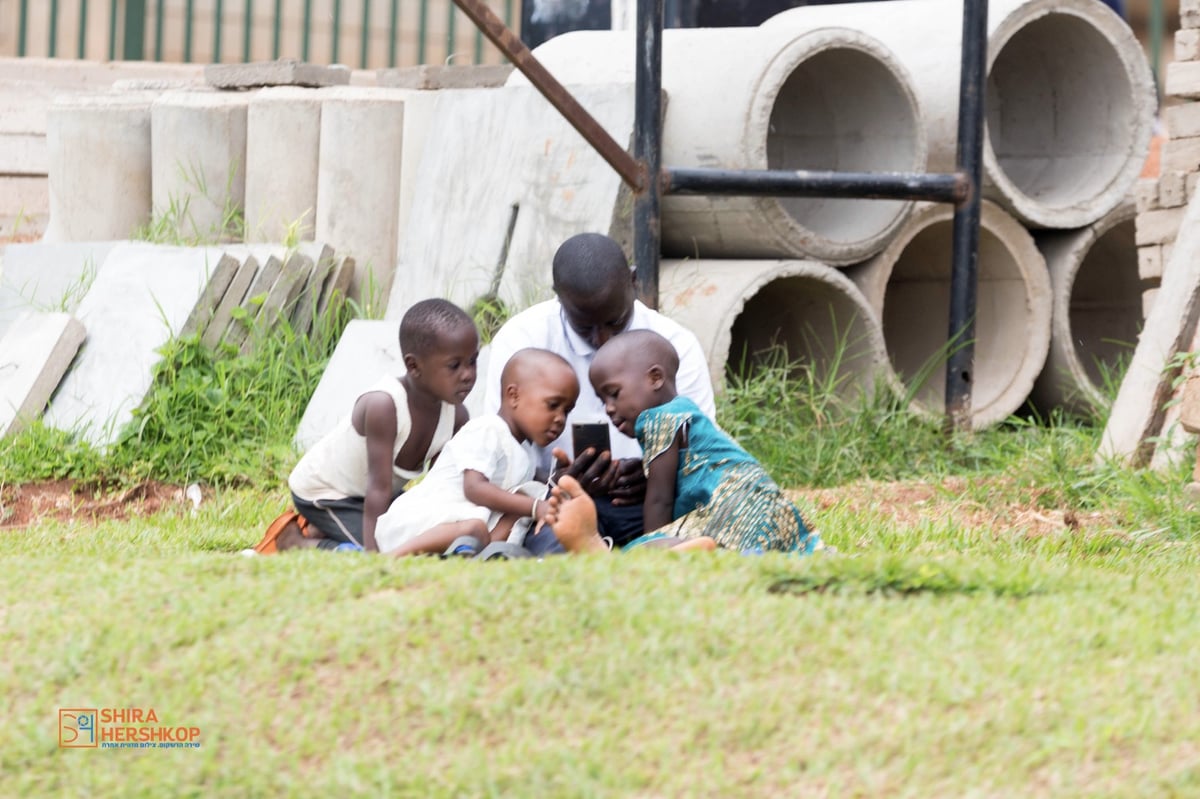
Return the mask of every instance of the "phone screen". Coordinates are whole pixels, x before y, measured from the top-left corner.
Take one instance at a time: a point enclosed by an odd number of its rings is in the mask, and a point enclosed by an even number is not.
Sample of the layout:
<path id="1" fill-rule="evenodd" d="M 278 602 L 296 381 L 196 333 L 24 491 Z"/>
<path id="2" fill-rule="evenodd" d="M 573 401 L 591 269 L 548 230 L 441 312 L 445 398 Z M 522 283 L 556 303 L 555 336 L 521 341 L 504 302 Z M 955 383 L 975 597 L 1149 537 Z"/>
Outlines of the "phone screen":
<path id="1" fill-rule="evenodd" d="M 605 423 L 573 423 L 572 428 L 574 453 L 577 456 L 589 448 L 594 448 L 597 453 L 611 450 L 609 425 Z"/>

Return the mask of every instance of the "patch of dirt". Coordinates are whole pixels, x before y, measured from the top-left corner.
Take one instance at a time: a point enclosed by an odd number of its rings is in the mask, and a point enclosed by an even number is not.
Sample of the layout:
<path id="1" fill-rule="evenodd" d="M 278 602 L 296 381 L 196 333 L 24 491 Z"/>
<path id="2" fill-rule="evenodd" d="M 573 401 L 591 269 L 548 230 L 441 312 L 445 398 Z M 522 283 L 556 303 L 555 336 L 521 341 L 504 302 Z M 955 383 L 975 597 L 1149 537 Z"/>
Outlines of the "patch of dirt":
<path id="1" fill-rule="evenodd" d="M 1049 509 L 1040 506 L 1036 490 L 1029 491 L 1017 501 L 983 504 L 971 498 L 965 479 L 953 478 L 937 483 L 918 481 L 883 483 L 866 481 L 832 488 L 788 491 L 790 496 L 817 517 L 812 520 L 819 528 L 821 511 L 837 507 L 873 515 L 901 529 L 939 520 L 952 520 L 965 527 L 1026 535 L 1032 537 L 1059 534 L 1068 531 L 1079 534 L 1118 533 L 1122 526 L 1113 513 L 1082 513 L 1069 508 Z M 182 509 L 190 505 L 182 487 L 150 481 L 119 491 L 107 492 L 66 480 L 0 486 L 0 530 L 20 529 L 45 520 L 81 519 L 93 522 L 151 514 L 176 506 Z M 996 480 L 996 493 L 1017 494 Z M 978 484 L 973 493 L 979 497 Z"/>
<path id="2" fill-rule="evenodd" d="M 126 519 L 132 516 L 153 514 L 174 505 L 183 507 L 186 500 L 183 488 L 162 483 L 147 481 L 119 491 L 106 492 L 98 491 L 92 486 L 83 486 L 67 479 L 23 484 L 0 486 L 0 530 L 20 529 L 41 521 L 79 519 L 97 522 L 109 519 Z"/>
<path id="3" fill-rule="evenodd" d="M 962 478 L 949 478 L 939 483 L 916 481 L 884 483 L 866 481 L 832 488 L 789 491 L 790 496 L 804 508 L 810 508 L 818 518 L 813 521 L 819 527 L 819 512 L 838 506 L 855 512 L 872 513 L 902 528 L 939 520 L 952 520 L 967 528 L 1001 531 L 1035 537 L 1071 532 L 1077 534 L 1119 534 L 1122 524 L 1113 512 L 1080 512 L 1070 508 L 1048 509 L 1038 502 L 1040 492 L 1032 489 L 1015 501 L 983 505 L 971 497 L 967 481 Z M 995 488 L 1011 495 L 1016 492 L 999 480 L 994 480 Z M 974 487 L 976 496 L 980 487 L 977 483 Z"/>

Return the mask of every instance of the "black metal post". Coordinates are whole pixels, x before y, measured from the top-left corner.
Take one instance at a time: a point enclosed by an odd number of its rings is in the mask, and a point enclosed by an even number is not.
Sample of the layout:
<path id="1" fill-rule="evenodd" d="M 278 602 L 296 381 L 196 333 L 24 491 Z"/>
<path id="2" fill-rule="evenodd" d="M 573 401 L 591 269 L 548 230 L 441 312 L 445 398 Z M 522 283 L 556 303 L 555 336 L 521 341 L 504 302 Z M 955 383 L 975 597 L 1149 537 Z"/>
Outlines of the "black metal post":
<path id="1" fill-rule="evenodd" d="M 755 170 L 669 167 L 662 169 L 662 190 L 664 194 L 813 197 L 904 200 L 921 200 L 956 204 L 966 199 L 970 190 L 965 176 L 954 174 L 895 173 L 863 173 L 820 171 Z"/>
<path id="2" fill-rule="evenodd" d="M 661 248 L 660 202 L 661 194 L 662 84 L 662 37 L 664 10 L 664 0 L 638 0 L 636 28 L 634 158 L 645 171 L 643 190 L 635 195 L 633 220 L 634 260 L 637 267 L 637 293 L 640 300 L 651 308 L 658 308 L 659 265 Z"/>
<path id="3" fill-rule="evenodd" d="M 949 332 L 949 351 L 946 369 L 945 394 L 946 425 L 949 430 L 970 429 L 971 397 L 973 383 L 975 320 L 977 301 L 978 248 L 980 220 L 986 60 L 987 56 L 987 0 L 964 0 L 963 14 L 961 69 L 958 124 L 957 169 L 969 182 L 968 196 L 956 206 L 953 222 L 952 268 L 950 286 Z"/>

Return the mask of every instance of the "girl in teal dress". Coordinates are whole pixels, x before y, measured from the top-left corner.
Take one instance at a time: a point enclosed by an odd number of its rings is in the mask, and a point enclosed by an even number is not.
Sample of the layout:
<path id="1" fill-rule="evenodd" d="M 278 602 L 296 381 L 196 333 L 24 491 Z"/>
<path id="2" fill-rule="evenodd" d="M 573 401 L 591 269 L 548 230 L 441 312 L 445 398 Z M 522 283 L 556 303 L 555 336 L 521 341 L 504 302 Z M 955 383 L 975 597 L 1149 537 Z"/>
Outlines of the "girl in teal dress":
<path id="1" fill-rule="evenodd" d="M 805 555 L 823 547 L 818 534 L 808 528 L 796 506 L 788 500 L 760 464 L 701 411 L 690 399 L 677 395 L 674 382 L 679 360 L 669 341 L 650 330 L 636 330 L 613 337 L 596 354 L 588 375 L 612 422 L 623 434 L 636 437 L 643 449 L 643 466 L 647 480 L 644 520 L 645 535 L 627 545 L 632 547 L 658 539 L 712 537 L 721 547 L 743 551 L 778 551 Z"/>

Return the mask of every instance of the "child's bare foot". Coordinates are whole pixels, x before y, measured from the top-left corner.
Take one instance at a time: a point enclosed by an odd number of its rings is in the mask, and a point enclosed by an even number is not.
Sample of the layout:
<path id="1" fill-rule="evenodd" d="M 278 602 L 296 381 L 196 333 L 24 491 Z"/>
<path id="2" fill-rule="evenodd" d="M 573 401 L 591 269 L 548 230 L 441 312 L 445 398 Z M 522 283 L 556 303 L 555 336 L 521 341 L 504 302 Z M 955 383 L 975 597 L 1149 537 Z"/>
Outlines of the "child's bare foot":
<path id="1" fill-rule="evenodd" d="M 595 503 L 584 491 L 576 479 L 564 474 L 552 490 L 547 521 L 559 541 L 568 552 L 577 553 L 607 552 L 610 548 L 599 535 Z"/>
<path id="2" fill-rule="evenodd" d="M 314 548 L 318 546 L 320 539 L 310 538 L 305 536 L 296 521 L 291 521 L 284 528 L 277 537 L 276 542 L 279 551 L 303 548 Z"/>
<path id="3" fill-rule="evenodd" d="M 713 551 L 717 548 L 717 542 L 711 537 L 704 536 L 692 539 L 687 539 L 674 546 L 670 547 L 669 551 L 676 552 Z"/>

